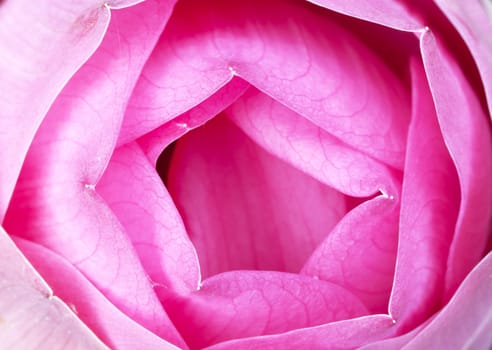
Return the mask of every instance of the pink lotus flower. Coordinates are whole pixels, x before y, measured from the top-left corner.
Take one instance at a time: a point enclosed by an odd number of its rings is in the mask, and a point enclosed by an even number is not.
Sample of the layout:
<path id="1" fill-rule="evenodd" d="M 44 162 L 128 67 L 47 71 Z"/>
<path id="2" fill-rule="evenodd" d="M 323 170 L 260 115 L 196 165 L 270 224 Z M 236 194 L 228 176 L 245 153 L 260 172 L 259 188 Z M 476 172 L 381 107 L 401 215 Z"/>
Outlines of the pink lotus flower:
<path id="1" fill-rule="evenodd" d="M 492 183 L 492 143 L 490 121 L 492 106 L 492 53 L 490 5 L 486 0 L 463 1 L 331 0 L 212 1 L 182 0 L 112 1 L 6 0 L 0 3 L 0 191 L 0 287 L 0 347 L 7 349 L 366 349 L 488 349 L 492 343 Z"/>

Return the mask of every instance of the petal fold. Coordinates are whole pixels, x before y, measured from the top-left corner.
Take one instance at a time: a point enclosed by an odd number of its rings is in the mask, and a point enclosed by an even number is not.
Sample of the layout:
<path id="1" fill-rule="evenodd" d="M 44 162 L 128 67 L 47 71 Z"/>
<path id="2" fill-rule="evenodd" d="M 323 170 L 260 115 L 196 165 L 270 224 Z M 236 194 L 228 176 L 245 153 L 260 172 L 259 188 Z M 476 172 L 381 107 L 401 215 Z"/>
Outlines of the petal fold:
<path id="1" fill-rule="evenodd" d="M 0 159 L 3 169 L 0 173 L 0 222 L 2 222 L 15 185 L 28 149 L 36 131 L 56 97 L 70 78 L 92 54 L 100 44 L 109 22 L 110 13 L 100 0 L 81 1 L 72 0 L 38 1 L 35 6 L 28 0 L 2 2 L 0 9 L 0 92 L 0 148 L 4 151 L 0 152 Z"/>
<path id="2" fill-rule="evenodd" d="M 332 284 L 309 277 L 279 272 L 253 271 L 238 271 L 218 275 L 204 281 L 199 291 L 170 303 L 168 308 L 173 320 L 187 341 L 191 348 L 200 348 L 221 341 L 259 335 L 280 333 L 292 330 L 365 315 L 367 311 L 360 301 L 344 289 Z"/>
<path id="3" fill-rule="evenodd" d="M 0 274 L 1 278 L 0 287 L 0 340 L 3 348 L 18 350 L 47 348 L 56 350 L 61 349 L 97 349 L 103 350 L 108 349 L 76 316 L 72 311 L 58 296 L 54 296 L 50 288 L 15 245 L 1 226 L 0 229 L 0 253 L 2 257 L 0 265 Z"/>

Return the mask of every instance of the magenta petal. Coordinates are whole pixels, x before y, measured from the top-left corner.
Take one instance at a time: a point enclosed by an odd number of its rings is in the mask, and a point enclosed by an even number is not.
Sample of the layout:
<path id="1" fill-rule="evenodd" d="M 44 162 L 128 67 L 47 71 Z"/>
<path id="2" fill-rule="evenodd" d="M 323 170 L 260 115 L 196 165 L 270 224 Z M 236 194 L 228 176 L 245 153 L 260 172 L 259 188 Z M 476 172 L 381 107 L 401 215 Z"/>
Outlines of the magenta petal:
<path id="1" fill-rule="evenodd" d="M 489 113 L 492 113 L 492 36 L 489 34 L 492 33 L 492 5 L 485 0 L 480 1 L 440 0 L 434 0 L 452 22 L 454 26 L 461 34 L 468 46 L 475 60 L 482 78 L 483 84 L 487 98 Z"/>
<path id="2" fill-rule="evenodd" d="M 3 1 L 0 6 L 0 16 L 2 24 L 0 28 L 0 118 L 0 163 L 3 169 L 0 173 L 0 221 L 2 221 L 25 156 L 35 132 L 54 100 L 68 80 L 75 72 L 90 56 L 99 44 L 109 22 L 109 11 L 99 0 L 85 1 L 68 1 L 64 0 L 38 1 L 35 7 L 29 0 Z"/>
<path id="3" fill-rule="evenodd" d="M 345 213 L 345 199 L 343 195 L 269 154 L 254 143 L 231 122 L 223 116 L 219 116 L 201 127 L 189 133 L 179 140 L 174 151 L 168 176 L 168 188 L 183 218 L 185 225 L 198 253 L 203 275 L 208 276 L 233 269 L 255 269 L 297 272 L 317 245 Z"/>
<path id="4" fill-rule="evenodd" d="M 33 268 L 10 239 L 5 231 L 0 226 L 0 254 L 1 258 L 0 274 L 1 278 L 0 287 L 0 340 L 2 348 L 18 350 L 47 348 L 56 350 L 69 349 L 108 349 L 105 345 L 82 323 L 63 301 L 54 295 L 49 287 Z"/>
<path id="5" fill-rule="evenodd" d="M 421 63 L 416 60 L 412 64 L 413 87 L 413 114 L 409 132 L 401 204 L 400 231 L 397 266 L 391 300 L 390 313 L 397 321 L 401 327 L 412 328 L 422 322 L 441 306 L 441 299 L 444 289 L 444 278 L 447 267 L 447 259 L 456 221 L 460 199 L 460 191 L 457 173 L 441 134 L 432 98 Z"/>
<path id="6" fill-rule="evenodd" d="M 247 90 L 250 85 L 242 79 L 236 77 L 203 102 L 176 118 L 147 134 L 138 139 L 138 143 L 142 148 L 152 164 L 156 164 L 157 159 L 165 147 L 191 130 L 203 124 L 220 113 L 227 107 L 235 101 Z M 120 137 L 119 141 L 122 143 L 127 142 L 135 135 L 120 133 Z"/>
<path id="7" fill-rule="evenodd" d="M 388 168 L 384 165 L 363 153 L 356 150 L 342 142 L 311 122 L 254 88 L 250 88 L 247 93 L 229 108 L 225 114 L 252 139 L 266 150 L 322 182 L 336 189 L 341 192 L 352 196 L 363 197 L 371 196 L 381 190 L 390 195 L 397 196 L 399 182 Z"/>
<path id="8" fill-rule="evenodd" d="M 16 242 L 29 259 L 40 272 L 54 290 L 55 294 L 61 297 L 77 315 L 84 322 L 109 346 L 113 349 L 124 350 L 136 350 L 179 349 L 140 325 L 119 310 L 99 291 L 72 265 L 66 260 L 49 250 L 29 241 L 17 238 Z"/>
<path id="9" fill-rule="evenodd" d="M 234 76 L 238 75 L 313 122 L 357 149 L 398 168 L 403 166 L 407 125 L 410 114 L 409 105 L 403 85 L 378 58 L 349 32 L 331 20 L 329 11 L 321 11 L 313 5 L 299 2 L 267 1 L 230 2 L 212 1 L 180 1 L 154 53 L 147 64 L 130 102 L 123 126 L 123 134 L 141 135 L 206 99 Z"/>
<path id="10" fill-rule="evenodd" d="M 314 327 L 299 329 L 288 332 L 275 335 L 269 335 L 228 341 L 205 348 L 209 350 L 268 350 L 272 349 L 295 350 L 301 349 L 324 350 L 328 349 L 345 350 L 351 350 L 366 344 L 388 336 L 392 330 L 394 324 L 391 318 L 386 315 L 372 315 L 344 321 L 330 323 L 325 325 Z"/>
<path id="11" fill-rule="evenodd" d="M 466 278 L 448 303 L 422 332 L 403 349 L 408 350 L 433 349 L 489 349 L 492 342 L 492 332 L 490 332 L 492 325 L 492 280 L 491 276 L 492 266 L 492 253 L 489 253 L 472 271 Z"/>
<path id="12" fill-rule="evenodd" d="M 197 289 L 200 279 L 198 260 L 194 248 L 188 237 L 180 217 L 162 181 L 154 168 L 136 143 L 132 143 L 117 149 L 97 187 L 97 191 L 106 201 L 112 211 L 123 225 L 148 275 L 153 282 L 166 287 L 166 290 L 182 293 Z"/>
<path id="13" fill-rule="evenodd" d="M 380 195 L 354 209 L 346 215 L 314 252 L 304 267 L 302 273 L 337 284 L 349 290 L 363 301 L 370 311 L 376 313 L 387 313 L 391 289 L 395 264 L 398 234 L 398 202 Z"/>
<path id="14" fill-rule="evenodd" d="M 308 0 L 311 2 L 340 13 L 397 29 L 409 31 L 421 30 L 422 26 L 416 17 L 415 19 L 402 2 L 390 0 Z"/>
<path id="15" fill-rule="evenodd" d="M 299 328 L 307 327 L 364 315 L 367 311 L 361 302 L 349 292 L 338 286 L 309 277 L 279 272 L 251 271 L 239 271 L 222 274 L 205 280 L 199 291 L 170 302 L 168 308 L 173 320 L 191 348 L 199 348 L 225 340 L 259 335 L 280 333 Z"/>
<path id="16" fill-rule="evenodd" d="M 445 300 L 448 300 L 458 285 L 483 255 L 490 232 L 490 223 L 492 219 L 492 187 L 490 181 L 490 175 L 492 171 L 492 139 L 490 129 L 490 119 L 483 110 L 476 95 L 470 86 L 463 73 L 454 61 L 454 56 L 449 52 L 437 41 L 430 31 L 425 31 L 421 37 L 421 47 L 424 65 L 436 108 L 440 127 L 446 144 L 459 174 L 461 193 L 461 204 L 455 231 L 447 264 L 446 285 L 446 293 Z"/>
<path id="17" fill-rule="evenodd" d="M 95 187 L 113 151 L 124 108 L 134 83 L 158 36 L 171 9 L 155 1 L 148 1 L 140 5 L 116 12 L 106 36 L 100 48 L 72 79 L 56 100 L 39 130 L 27 156 L 5 220 L 5 225 L 11 233 L 43 245 L 63 256 L 73 264 L 122 311 L 160 336 L 177 344 L 183 343 L 162 307 L 126 233 L 114 214 L 95 191 Z M 146 22 L 139 21 L 145 14 Z"/>

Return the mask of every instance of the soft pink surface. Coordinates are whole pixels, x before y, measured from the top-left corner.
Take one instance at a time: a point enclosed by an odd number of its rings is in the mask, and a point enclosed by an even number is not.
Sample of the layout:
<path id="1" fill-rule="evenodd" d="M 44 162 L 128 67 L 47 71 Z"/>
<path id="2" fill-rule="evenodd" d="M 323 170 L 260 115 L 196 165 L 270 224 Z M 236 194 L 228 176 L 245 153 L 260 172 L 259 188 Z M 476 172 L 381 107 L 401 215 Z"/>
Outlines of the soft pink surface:
<path id="1" fill-rule="evenodd" d="M 475 266 L 455 293 L 449 302 L 430 323 L 403 349 L 408 350 L 433 349 L 489 349 L 492 342 L 492 334 L 490 330 L 492 326 L 492 253 L 490 253 Z"/>
<path id="2" fill-rule="evenodd" d="M 402 84 L 381 61 L 348 31 L 327 19 L 329 12 L 321 13 L 316 6 L 299 3 L 274 1 L 270 2 L 182 1 L 177 4 L 176 9 L 153 55 L 147 63 L 129 104 L 120 139 L 129 141 L 149 131 L 199 103 L 221 87 L 234 76 L 238 75 L 351 146 L 397 168 L 402 168 L 405 149 L 405 137 L 409 115 L 409 102 Z"/>
<path id="3" fill-rule="evenodd" d="M 158 128 L 144 135 L 138 139 L 138 143 L 142 148 L 152 164 L 156 164 L 157 159 L 162 152 L 168 145 L 194 128 L 198 127 L 222 112 L 227 107 L 235 101 L 251 86 L 241 78 L 236 77 L 204 101 L 188 111 L 173 119 L 165 123 Z"/>
<path id="4" fill-rule="evenodd" d="M 91 55 L 100 43 L 109 21 L 109 12 L 101 0 L 81 1 L 73 0 L 37 1 L 36 6 L 32 6 L 32 2 L 28 0 L 3 1 L 0 7 L 0 41 L 1 45 L 0 64 L 0 147 L 0 162 L 3 168 L 0 174 L 0 222 L 2 222 L 25 156 L 36 131 L 52 103 L 67 82 L 75 72 Z"/>
<path id="5" fill-rule="evenodd" d="M 197 250 L 204 277 L 217 273 L 237 269 L 272 270 L 298 272 L 309 255 L 345 213 L 345 200 L 343 195 L 267 153 L 253 142 L 223 115 L 179 139 L 173 154 L 169 171 L 168 189 L 182 216 L 189 235 Z"/>
<path id="6" fill-rule="evenodd" d="M 140 5 L 116 12 L 104 41 L 93 57 L 81 68 L 60 94 L 37 134 L 28 154 L 5 221 L 5 226 L 12 233 L 50 248 L 70 261 L 118 307 L 129 316 L 155 333 L 176 344 L 184 344 L 167 317 L 139 260 L 135 250 L 116 216 L 95 191 L 95 185 L 105 168 L 116 141 L 123 111 L 134 83 L 165 23 L 171 3 L 148 1 Z M 143 23 L 137 19 L 145 15 L 147 20 Z"/>
<path id="7" fill-rule="evenodd" d="M 390 317 L 386 315 L 372 315 L 353 319 L 331 323 L 314 327 L 303 328 L 279 334 L 232 340 L 205 348 L 208 350 L 267 350 L 276 349 L 295 350 L 302 349 L 323 350 L 327 349 L 334 350 L 347 350 L 359 347 L 369 342 L 380 339 L 388 335 L 391 331 L 394 325 Z"/>
<path id="8" fill-rule="evenodd" d="M 0 227 L 0 281 L 0 343 L 2 348 L 17 350 L 47 348 L 55 350 L 72 349 L 108 349 L 105 345 L 80 321 L 64 302 L 59 299 L 58 295 L 54 296 L 52 290 L 33 268 L 8 236 L 4 229 Z"/>
<path id="9" fill-rule="evenodd" d="M 407 7 L 404 2 L 389 0 L 307 0 L 331 10 L 353 17 L 360 18 L 364 20 L 376 23 L 400 30 L 409 31 L 419 30 L 421 26 L 420 22 L 410 14 Z"/>
<path id="10" fill-rule="evenodd" d="M 215 276 L 204 281 L 199 291 L 175 300 L 168 307 L 170 315 L 192 349 L 196 349 L 225 340 L 280 333 L 292 330 L 365 315 L 367 311 L 361 302 L 349 292 L 336 285 L 301 275 L 278 272 L 258 271 L 234 271 Z"/>
<path id="11" fill-rule="evenodd" d="M 415 327 L 441 307 L 441 300 L 444 290 L 444 279 L 447 267 L 447 259 L 456 221 L 460 199 L 460 192 L 457 174 L 440 132 L 434 105 L 420 60 L 414 60 L 412 65 L 413 85 L 413 114 L 409 132 L 401 204 L 398 254 L 396 271 L 389 313 L 399 322 L 399 326 L 408 329 Z"/>
<path id="12" fill-rule="evenodd" d="M 117 309 L 108 299 L 67 260 L 53 252 L 35 243 L 22 239 L 14 237 L 15 241 L 22 251 L 46 280 L 53 289 L 55 294 L 64 300 L 82 321 L 93 330 L 100 339 L 113 349 L 144 350 L 155 350 L 159 349 L 172 350 L 177 348 L 140 325 Z M 82 349 L 93 349 L 93 347 L 85 347 Z M 65 347 L 61 349 L 73 349 L 70 347 Z"/>
<path id="13" fill-rule="evenodd" d="M 424 65 L 436 108 L 440 129 L 449 152 L 453 160 L 459 176 L 461 195 L 459 213 L 447 263 L 446 278 L 446 288 L 444 300 L 448 300 L 458 285 L 478 262 L 483 255 L 490 235 L 490 225 L 492 218 L 492 189 L 490 178 L 492 171 L 492 142 L 490 120 L 481 106 L 477 96 L 456 63 L 451 53 L 437 41 L 431 32 L 424 32 L 421 37 L 421 47 Z"/>
<path id="14" fill-rule="evenodd" d="M 354 209 L 344 217 L 319 246 L 309 259 L 301 272 L 342 286 L 361 299 L 372 313 L 387 313 L 395 265 L 396 251 L 398 236 L 398 202 L 392 199 L 379 196 Z"/>
<path id="15" fill-rule="evenodd" d="M 358 197 L 366 197 L 371 196 L 381 191 L 392 196 L 398 196 L 400 184 L 400 172 L 391 170 L 391 168 L 375 160 L 362 152 L 351 147 L 344 142 L 268 96 L 251 87 L 243 96 L 226 111 L 229 118 L 254 141 L 266 150 L 313 177 L 333 188 L 348 195 Z M 353 127 L 357 128 L 357 122 L 353 121 Z"/>
<path id="16" fill-rule="evenodd" d="M 434 0 L 443 11 L 459 32 L 469 47 L 470 51 L 476 62 L 480 73 L 487 98 L 489 113 L 492 113 L 492 36 L 489 34 L 492 33 L 492 6 L 490 1 L 484 0 L 471 1 L 449 0 Z"/>
<path id="17" fill-rule="evenodd" d="M 173 202 L 156 171 L 136 142 L 118 149 L 113 156 L 102 178 L 98 184 L 97 191 L 104 199 L 125 229 L 136 251 L 145 270 L 152 282 L 163 287 L 160 291 L 166 290 L 184 293 L 196 289 L 200 281 L 199 265 L 194 248 L 187 235 L 180 216 L 175 207 Z"/>

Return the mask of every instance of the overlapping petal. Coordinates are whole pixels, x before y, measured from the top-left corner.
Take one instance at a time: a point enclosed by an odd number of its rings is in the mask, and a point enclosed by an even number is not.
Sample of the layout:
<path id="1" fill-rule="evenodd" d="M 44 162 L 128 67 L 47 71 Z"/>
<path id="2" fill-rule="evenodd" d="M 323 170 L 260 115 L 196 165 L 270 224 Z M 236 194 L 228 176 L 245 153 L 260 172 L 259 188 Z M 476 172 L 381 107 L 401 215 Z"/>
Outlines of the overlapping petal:
<path id="1" fill-rule="evenodd" d="M 408 138 L 406 164 L 404 175 L 400 221 L 398 259 L 390 309 L 390 313 L 399 323 L 401 328 L 414 328 L 441 307 L 441 301 L 444 291 L 444 279 L 447 267 L 447 260 L 456 222 L 460 200 L 460 190 L 457 173 L 441 134 L 431 93 L 420 61 L 414 60 L 412 65 L 413 85 L 413 115 Z"/>
<path id="2" fill-rule="evenodd" d="M 180 216 L 175 207 L 173 202 L 156 171 L 136 142 L 117 149 L 110 162 L 101 180 L 98 184 L 98 192 L 104 199 L 125 229 L 136 251 L 145 270 L 152 282 L 166 287 L 159 290 L 181 293 L 196 290 L 200 281 L 199 265 L 194 248 L 186 232 Z"/>
<path id="3" fill-rule="evenodd" d="M 276 158 L 255 144 L 230 121 L 223 116 L 219 116 L 179 140 L 173 153 L 168 174 L 168 189 L 182 216 L 188 232 L 198 252 L 203 275 L 207 276 L 234 269 L 254 269 L 298 272 L 309 255 L 345 213 L 346 203 L 342 194 Z"/>
<path id="4" fill-rule="evenodd" d="M 179 345 L 184 345 L 162 307 L 130 241 L 114 214 L 95 191 L 95 187 L 113 151 L 124 110 L 133 86 L 165 23 L 166 18 L 170 13 L 170 3 L 149 1 L 137 6 L 122 10 L 115 15 L 104 41 L 93 57 L 83 66 L 59 95 L 37 134 L 28 154 L 4 223 L 10 232 L 48 247 L 69 260 L 114 303 L 129 316 L 164 338 Z M 148 17 L 145 23 L 137 20 L 144 15 Z"/>
<path id="5" fill-rule="evenodd" d="M 453 55 L 427 30 L 422 34 L 421 41 L 422 56 L 426 73 L 435 105 L 441 131 L 446 145 L 457 170 L 460 182 L 461 200 L 458 218 L 447 264 L 446 279 L 446 292 L 445 301 L 449 298 L 459 284 L 483 256 L 490 233 L 490 225 L 492 213 L 492 186 L 490 186 L 490 175 L 492 171 L 492 140 L 490 126 L 490 121 L 482 107 L 478 97 L 453 57 Z"/>
<path id="6" fill-rule="evenodd" d="M 0 40 L 2 49 L 0 59 L 0 148 L 4 150 L 0 154 L 0 159 L 3 169 L 0 173 L 0 222 L 3 219 L 25 156 L 36 131 L 54 100 L 78 68 L 89 58 L 99 45 L 109 23 L 109 11 L 101 0 L 82 1 L 38 1 L 34 7 L 31 1 L 5 1 L 0 7 Z"/>
<path id="7" fill-rule="evenodd" d="M 405 137 L 409 115 L 409 104 L 403 85 L 379 59 L 349 32 L 333 21 L 328 20 L 330 12 L 319 13 L 319 9 L 311 5 L 291 2 L 228 2 L 224 1 L 204 2 L 183 1 L 178 4 L 171 20 L 165 30 L 158 46 L 146 66 L 130 102 L 123 126 L 123 137 L 129 140 L 153 129 L 204 100 L 237 74 L 260 89 L 350 145 L 397 168 L 402 168 L 405 146 Z"/>
<path id="8" fill-rule="evenodd" d="M 338 286 L 309 277 L 279 272 L 257 271 L 236 271 L 218 275 L 204 281 L 199 291 L 175 300 L 168 305 L 169 313 L 191 348 L 196 349 L 225 340 L 287 332 L 295 329 L 313 326 L 368 314 L 367 310 L 360 301 L 349 292 Z"/>
<path id="9" fill-rule="evenodd" d="M 0 274 L 1 278 L 0 289 L 0 340 L 2 347 L 15 350 L 34 349 L 47 346 L 51 349 L 88 349 L 108 349 L 76 316 L 65 303 L 60 300 L 58 296 L 54 296 L 52 290 L 33 268 L 8 236 L 4 229 L 0 227 L 0 253 L 2 257 L 0 265 Z"/>
<path id="10" fill-rule="evenodd" d="M 155 350 L 159 349 L 174 350 L 179 349 L 167 342 L 136 322 L 116 308 L 112 303 L 67 260 L 56 254 L 52 251 L 30 241 L 14 237 L 15 241 L 29 260 L 42 275 L 53 289 L 55 294 L 64 300 L 72 310 L 102 341 L 113 349 L 128 349 Z"/>

